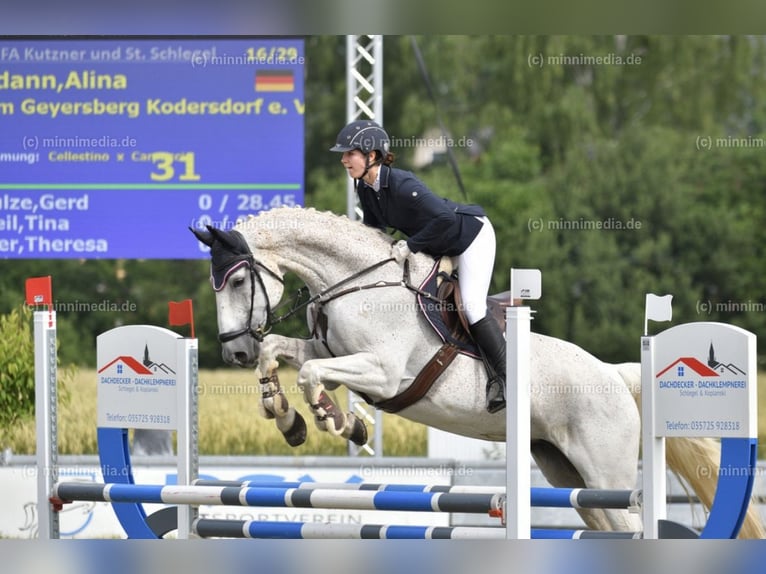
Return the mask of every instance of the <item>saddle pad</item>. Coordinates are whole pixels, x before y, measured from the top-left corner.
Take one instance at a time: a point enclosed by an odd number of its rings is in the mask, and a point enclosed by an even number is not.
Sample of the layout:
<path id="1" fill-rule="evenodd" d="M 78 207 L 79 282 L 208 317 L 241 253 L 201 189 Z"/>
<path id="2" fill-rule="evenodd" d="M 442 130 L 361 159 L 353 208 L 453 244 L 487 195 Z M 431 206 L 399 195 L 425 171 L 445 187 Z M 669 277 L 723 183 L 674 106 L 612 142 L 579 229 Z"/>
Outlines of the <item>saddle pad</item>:
<path id="1" fill-rule="evenodd" d="M 432 269 L 419 287 L 422 292 L 429 293 L 429 297 L 418 293 L 416 297 L 421 310 L 429 324 L 444 342 L 448 342 L 456 346 L 459 352 L 473 358 L 480 359 L 479 349 L 471 338 L 458 338 L 454 336 L 442 318 L 442 310 L 445 305 L 455 305 L 452 299 L 446 302 L 440 301 L 437 296 L 440 259 L 437 259 Z M 457 312 L 455 309 L 450 312 Z"/>

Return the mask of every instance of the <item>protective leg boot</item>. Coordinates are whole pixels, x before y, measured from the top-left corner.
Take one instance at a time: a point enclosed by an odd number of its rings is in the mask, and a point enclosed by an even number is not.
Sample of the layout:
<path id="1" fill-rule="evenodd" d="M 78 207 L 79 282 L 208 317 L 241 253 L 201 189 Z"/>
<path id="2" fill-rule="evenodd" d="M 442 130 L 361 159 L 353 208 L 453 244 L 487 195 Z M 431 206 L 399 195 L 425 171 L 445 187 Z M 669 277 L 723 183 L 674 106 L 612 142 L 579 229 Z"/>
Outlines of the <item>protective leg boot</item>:
<path id="1" fill-rule="evenodd" d="M 476 323 L 470 326 L 470 330 L 473 337 L 480 349 L 488 366 L 488 380 L 486 388 L 487 408 L 488 412 L 495 413 L 505 408 L 506 402 L 505 396 L 506 384 L 506 342 L 498 323 L 488 315 Z"/>

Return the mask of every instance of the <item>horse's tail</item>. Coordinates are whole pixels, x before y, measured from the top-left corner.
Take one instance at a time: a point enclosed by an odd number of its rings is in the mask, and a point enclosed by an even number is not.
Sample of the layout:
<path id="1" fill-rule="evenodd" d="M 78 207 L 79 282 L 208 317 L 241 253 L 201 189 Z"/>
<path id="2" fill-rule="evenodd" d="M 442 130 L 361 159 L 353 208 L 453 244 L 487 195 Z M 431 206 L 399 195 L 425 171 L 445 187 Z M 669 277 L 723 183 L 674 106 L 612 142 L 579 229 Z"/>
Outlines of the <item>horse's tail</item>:
<path id="1" fill-rule="evenodd" d="M 710 438 L 668 437 L 666 441 L 666 460 L 668 468 L 682 480 L 682 484 L 688 484 L 708 511 L 712 505 L 717 485 L 721 452 L 719 441 Z M 766 529 L 759 516 L 755 499 L 752 497 L 746 516 L 739 534 L 739 538 L 756 539 L 766 538 Z M 628 387 L 640 411 L 641 407 L 641 363 L 623 363 L 615 366 Z"/>

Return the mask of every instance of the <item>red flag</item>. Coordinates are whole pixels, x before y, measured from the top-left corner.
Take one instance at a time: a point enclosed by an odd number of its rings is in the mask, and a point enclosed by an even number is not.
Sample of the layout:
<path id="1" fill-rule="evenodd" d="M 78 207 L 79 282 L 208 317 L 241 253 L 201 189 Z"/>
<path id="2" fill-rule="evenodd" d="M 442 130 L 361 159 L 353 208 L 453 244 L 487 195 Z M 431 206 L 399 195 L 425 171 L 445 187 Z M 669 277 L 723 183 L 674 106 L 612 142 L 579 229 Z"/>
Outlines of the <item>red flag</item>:
<path id="1" fill-rule="evenodd" d="M 45 305 L 52 306 L 52 297 L 51 276 L 44 277 L 28 278 L 25 283 L 26 299 L 26 304 L 32 306 Z"/>
<path id="2" fill-rule="evenodd" d="M 194 327 L 192 303 L 192 299 L 187 299 L 180 302 L 174 302 L 172 301 L 168 303 L 169 309 L 169 324 L 172 326 L 180 326 L 190 324 L 191 326 L 191 338 L 194 338 Z"/>

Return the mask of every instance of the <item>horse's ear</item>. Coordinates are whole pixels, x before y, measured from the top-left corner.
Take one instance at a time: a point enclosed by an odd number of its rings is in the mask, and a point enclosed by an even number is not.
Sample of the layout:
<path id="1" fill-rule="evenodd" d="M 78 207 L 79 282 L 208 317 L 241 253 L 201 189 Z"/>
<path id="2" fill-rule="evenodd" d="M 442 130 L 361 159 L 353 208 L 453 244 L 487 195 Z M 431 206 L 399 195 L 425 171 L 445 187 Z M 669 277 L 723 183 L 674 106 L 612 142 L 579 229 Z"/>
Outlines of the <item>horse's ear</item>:
<path id="1" fill-rule="evenodd" d="M 218 241 L 225 247 L 230 250 L 236 250 L 240 243 L 236 237 L 230 232 L 216 228 L 210 225 L 207 225 L 208 231 L 213 239 Z"/>
<path id="2" fill-rule="evenodd" d="M 199 241 L 211 248 L 214 241 L 214 235 L 210 231 L 206 231 L 189 227 L 190 230 L 195 236 Z"/>

